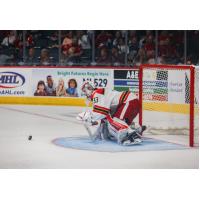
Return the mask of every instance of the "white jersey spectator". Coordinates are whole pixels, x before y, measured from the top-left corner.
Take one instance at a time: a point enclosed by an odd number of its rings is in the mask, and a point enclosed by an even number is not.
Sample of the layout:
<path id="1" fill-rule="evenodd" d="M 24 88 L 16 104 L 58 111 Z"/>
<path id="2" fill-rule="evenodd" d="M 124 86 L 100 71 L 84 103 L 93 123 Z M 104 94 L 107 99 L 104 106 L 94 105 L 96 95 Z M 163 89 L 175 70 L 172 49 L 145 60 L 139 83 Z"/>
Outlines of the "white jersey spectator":
<path id="1" fill-rule="evenodd" d="M 10 31 L 10 34 L 9 32 L 8 36 L 5 37 L 2 42 L 1 45 L 6 46 L 13 45 L 16 39 L 16 35 L 15 31 Z"/>
<path id="2" fill-rule="evenodd" d="M 79 31 L 81 32 L 78 34 L 80 34 L 80 38 L 78 40 L 78 45 L 80 45 L 84 51 L 85 48 L 86 49 L 91 49 L 91 44 L 90 43 L 89 36 L 88 35 L 83 33 L 83 31 Z"/>

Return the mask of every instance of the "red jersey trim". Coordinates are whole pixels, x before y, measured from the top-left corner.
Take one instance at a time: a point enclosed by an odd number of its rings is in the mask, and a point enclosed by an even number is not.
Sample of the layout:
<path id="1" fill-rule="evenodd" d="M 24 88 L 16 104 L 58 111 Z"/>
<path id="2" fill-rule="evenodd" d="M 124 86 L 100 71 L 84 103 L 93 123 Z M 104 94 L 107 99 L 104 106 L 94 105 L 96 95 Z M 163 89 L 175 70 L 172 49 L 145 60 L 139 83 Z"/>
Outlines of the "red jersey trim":
<path id="1" fill-rule="evenodd" d="M 123 92 L 120 97 L 119 101 L 119 105 L 120 104 L 124 103 L 127 99 L 130 93 L 130 91 L 125 91 L 127 92 Z"/>
<path id="2" fill-rule="evenodd" d="M 101 114 L 105 116 L 107 116 L 107 113 L 105 113 L 102 111 L 95 109 L 92 111 L 100 114 Z"/>
<path id="3" fill-rule="evenodd" d="M 97 106 L 95 105 L 93 109 L 93 111 L 100 112 L 106 115 L 108 115 L 110 110 L 108 109 L 102 108 L 104 107 Z"/>
<path id="4" fill-rule="evenodd" d="M 107 111 L 110 111 L 110 109 L 108 108 L 97 105 L 94 105 L 94 107 Z"/>
<path id="5" fill-rule="evenodd" d="M 103 96 L 104 92 L 104 88 L 99 88 L 97 89 L 92 93 L 91 98 L 93 100 L 95 94 L 102 94 Z"/>

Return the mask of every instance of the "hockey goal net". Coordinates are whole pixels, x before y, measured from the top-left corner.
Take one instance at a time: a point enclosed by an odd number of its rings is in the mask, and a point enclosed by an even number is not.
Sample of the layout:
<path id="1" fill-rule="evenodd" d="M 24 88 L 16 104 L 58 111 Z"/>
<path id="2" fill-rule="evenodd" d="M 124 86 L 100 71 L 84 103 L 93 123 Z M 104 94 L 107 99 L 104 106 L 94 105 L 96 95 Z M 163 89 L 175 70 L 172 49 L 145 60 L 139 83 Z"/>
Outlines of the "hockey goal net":
<path id="1" fill-rule="evenodd" d="M 198 92 L 199 80 L 199 73 L 198 69 L 193 66 L 160 65 L 141 65 L 139 73 L 139 98 L 141 106 L 139 117 L 139 123 L 148 126 L 148 132 L 152 134 L 180 135 L 186 138 L 190 146 L 198 146 L 199 125 L 198 121 L 199 117 L 199 96 Z"/>

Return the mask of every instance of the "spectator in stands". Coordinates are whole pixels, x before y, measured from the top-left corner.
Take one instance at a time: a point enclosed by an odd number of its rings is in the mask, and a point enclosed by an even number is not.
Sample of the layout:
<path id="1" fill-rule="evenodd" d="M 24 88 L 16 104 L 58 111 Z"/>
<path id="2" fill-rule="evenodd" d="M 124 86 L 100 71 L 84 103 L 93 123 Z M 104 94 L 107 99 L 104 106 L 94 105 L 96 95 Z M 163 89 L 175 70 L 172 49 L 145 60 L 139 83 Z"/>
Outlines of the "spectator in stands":
<path id="1" fill-rule="evenodd" d="M 141 46 L 141 48 L 139 50 L 134 62 L 135 62 L 135 63 L 137 66 L 146 62 L 146 54 L 144 46 L 145 45 Z"/>
<path id="2" fill-rule="evenodd" d="M 117 46 L 119 55 L 121 60 L 124 60 L 126 52 L 127 53 L 129 53 L 129 47 L 125 45 L 125 42 L 123 38 L 121 38 L 120 37 L 119 42 Z"/>
<path id="3" fill-rule="evenodd" d="M 46 49 L 42 49 L 41 51 L 40 60 L 40 64 L 43 65 L 50 65 L 49 51 Z"/>
<path id="4" fill-rule="evenodd" d="M 28 56 L 26 60 L 26 64 L 29 65 L 34 65 L 38 63 L 36 62 L 38 62 L 36 57 L 35 54 L 35 49 L 34 48 L 30 48 L 28 51 Z"/>
<path id="5" fill-rule="evenodd" d="M 83 50 L 90 50 L 91 48 L 90 40 L 88 35 L 83 31 L 77 31 L 78 46 L 79 44 Z"/>
<path id="6" fill-rule="evenodd" d="M 45 90 L 46 88 L 47 96 L 56 96 L 56 89 L 51 75 L 48 75 L 47 78 L 47 84 Z"/>
<path id="7" fill-rule="evenodd" d="M 122 37 L 121 32 L 120 31 L 116 31 L 115 35 L 115 39 L 113 41 L 113 46 L 117 47 L 119 45 L 119 41 Z"/>
<path id="8" fill-rule="evenodd" d="M 58 31 L 53 32 L 49 37 L 48 35 L 49 43 L 49 47 L 52 48 L 58 48 L 59 47 L 58 42 Z"/>
<path id="9" fill-rule="evenodd" d="M 173 33 L 168 34 L 168 31 L 167 34 L 164 30 L 164 32 L 161 32 L 161 36 L 159 38 L 159 56 L 162 56 L 167 64 L 178 64 L 176 63 L 180 62 L 181 54 L 177 51 L 176 42 L 174 41 L 174 37 Z"/>
<path id="10" fill-rule="evenodd" d="M 2 46 L 6 46 L 6 47 L 10 46 L 14 46 L 14 43 L 16 39 L 16 32 L 14 31 L 10 31 L 8 35 L 4 38 L 1 44 Z"/>
<path id="11" fill-rule="evenodd" d="M 1 30 L 0 33 L 0 41 L 2 42 L 5 37 L 9 34 L 9 31 L 3 30 Z"/>
<path id="12" fill-rule="evenodd" d="M 121 38 L 120 37 L 119 42 L 117 46 L 118 50 L 119 50 L 119 54 L 125 54 L 126 52 L 129 53 L 129 49 L 125 44 L 125 42 L 123 38 Z"/>
<path id="13" fill-rule="evenodd" d="M 80 59 L 81 59 L 81 62 L 90 62 L 91 60 L 92 51 L 91 50 L 91 37 L 93 33 L 92 33 L 88 31 L 87 32 L 85 31 L 77 31 L 77 34 L 76 34 L 78 41 L 78 45 L 81 47 L 82 51 L 83 51 Z"/>
<path id="14" fill-rule="evenodd" d="M 9 55 L 11 56 L 4 54 L 0 54 L 0 65 L 7 65 L 9 61 L 13 59 L 15 57 L 13 55 Z"/>
<path id="15" fill-rule="evenodd" d="M 154 64 L 155 62 L 155 45 L 153 37 L 154 36 L 150 33 L 152 32 L 147 32 L 147 34 L 144 46 L 145 51 L 146 55 L 147 62 L 150 64 Z"/>
<path id="16" fill-rule="evenodd" d="M 97 63 L 101 64 L 106 65 L 110 64 L 110 60 L 108 52 L 108 49 L 106 47 L 102 47 L 104 48 L 101 48 L 100 53 L 100 57 L 98 58 Z"/>
<path id="17" fill-rule="evenodd" d="M 66 45 L 71 45 L 72 43 L 72 38 L 73 36 L 72 31 L 69 31 L 65 38 L 64 39 L 62 44 L 63 46 Z"/>
<path id="18" fill-rule="evenodd" d="M 159 47 L 158 45 L 159 55 L 162 57 L 167 57 L 167 50 L 169 42 L 169 36 L 168 31 L 164 30 L 163 32 L 162 30 L 158 38 Z"/>
<path id="19" fill-rule="evenodd" d="M 68 87 L 66 91 L 67 96 L 74 97 L 78 97 L 77 84 L 76 80 L 74 79 L 70 79 L 68 82 Z"/>
<path id="20" fill-rule="evenodd" d="M 137 35 L 135 30 L 130 30 L 129 33 L 129 41 L 133 40 L 131 39 L 133 38 L 137 38 Z"/>
<path id="21" fill-rule="evenodd" d="M 119 54 L 118 49 L 117 47 L 113 47 L 111 51 L 111 63 L 116 66 L 120 64 L 121 63 L 123 63 L 122 58 Z"/>
<path id="22" fill-rule="evenodd" d="M 14 56 L 12 53 L 11 55 L 7 54 L 1 46 L 0 47 L 0 65 L 7 65 L 13 58 L 14 60 Z"/>
<path id="23" fill-rule="evenodd" d="M 67 95 L 66 92 L 64 85 L 64 80 L 63 79 L 59 79 L 59 82 L 57 87 L 56 88 L 56 96 L 63 97 Z"/>
<path id="24" fill-rule="evenodd" d="M 97 35 L 96 42 L 96 46 L 97 48 L 101 48 L 105 46 L 107 47 L 110 46 L 112 37 L 112 34 L 108 33 L 108 31 L 101 30 L 103 31 L 99 32 L 101 33 Z"/>
<path id="25" fill-rule="evenodd" d="M 134 37 L 132 36 L 129 41 L 129 45 L 128 43 L 129 47 L 129 51 L 128 58 L 129 63 L 133 63 L 134 60 L 137 55 L 139 49 L 139 45 L 136 37 L 134 35 Z"/>
<path id="26" fill-rule="evenodd" d="M 152 58 L 148 60 L 148 64 L 156 64 L 156 59 L 154 58 Z"/>
<path id="27" fill-rule="evenodd" d="M 166 41 L 169 37 L 168 31 L 165 30 L 161 31 L 161 32 L 158 38 L 158 40 L 160 45 L 165 45 L 166 43 Z"/>
<path id="28" fill-rule="evenodd" d="M 77 38 L 73 38 L 72 43 L 71 45 L 68 45 L 63 48 L 65 48 L 64 51 L 65 51 L 64 58 L 65 62 L 79 63 L 80 61 L 80 56 L 81 56 L 83 52 L 80 45 L 79 46 Z"/>
<path id="29" fill-rule="evenodd" d="M 150 30 L 146 30 L 146 38 L 151 37 L 153 37 L 153 32 Z"/>
<path id="30" fill-rule="evenodd" d="M 170 64 L 177 64 L 180 60 L 181 56 L 183 55 L 183 51 L 181 52 L 180 48 L 178 51 L 178 49 L 180 46 L 177 48 L 176 44 L 175 46 L 174 44 L 171 38 L 170 37 L 169 42 L 167 46 L 167 50 L 168 62 Z"/>
<path id="31" fill-rule="evenodd" d="M 34 96 L 47 96 L 47 94 L 45 90 L 45 85 L 44 81 L 39 81 L 37 85 L 37 89 L 34 94 Z"/>
<path id="32" fill-rule="evenodd" d="M 189 65 L 193 65 L 192 60 L 191 59 L 187 59 L 187 60 L 186 64 Z"/>
<path id="33" fill-rule="evenodd" d="M 164 54 L 160 56 L 159 56 L 157 60 L 157 63 L 160 64 L 167 64 L 166 60 L 166 56 Z"/>
<path id="34" fill-rule="evenodd" d="M 26 40 L 26 46 L 29 47 L 34 47 L 35 43 L 33 39 L 33 35 L 31 34 L 29 34 Z"/>

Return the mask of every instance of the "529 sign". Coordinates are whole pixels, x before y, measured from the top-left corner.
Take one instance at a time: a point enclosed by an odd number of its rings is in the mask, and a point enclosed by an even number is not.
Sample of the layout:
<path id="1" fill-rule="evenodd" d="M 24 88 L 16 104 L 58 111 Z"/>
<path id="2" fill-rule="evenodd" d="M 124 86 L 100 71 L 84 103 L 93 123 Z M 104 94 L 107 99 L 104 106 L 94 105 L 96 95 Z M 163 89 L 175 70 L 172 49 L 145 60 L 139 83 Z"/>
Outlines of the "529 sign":
<path id="1" fill-rule="evenodd" d="M 108 82 L 108 80 L 107 79 L 97 78 L 91 79 L 93 78 L 85 78 L 87 79 L 83 78 L 83 82 L 88 81 L 89 81 L 93 82 L 95 87 L 106 87 Z"/>

